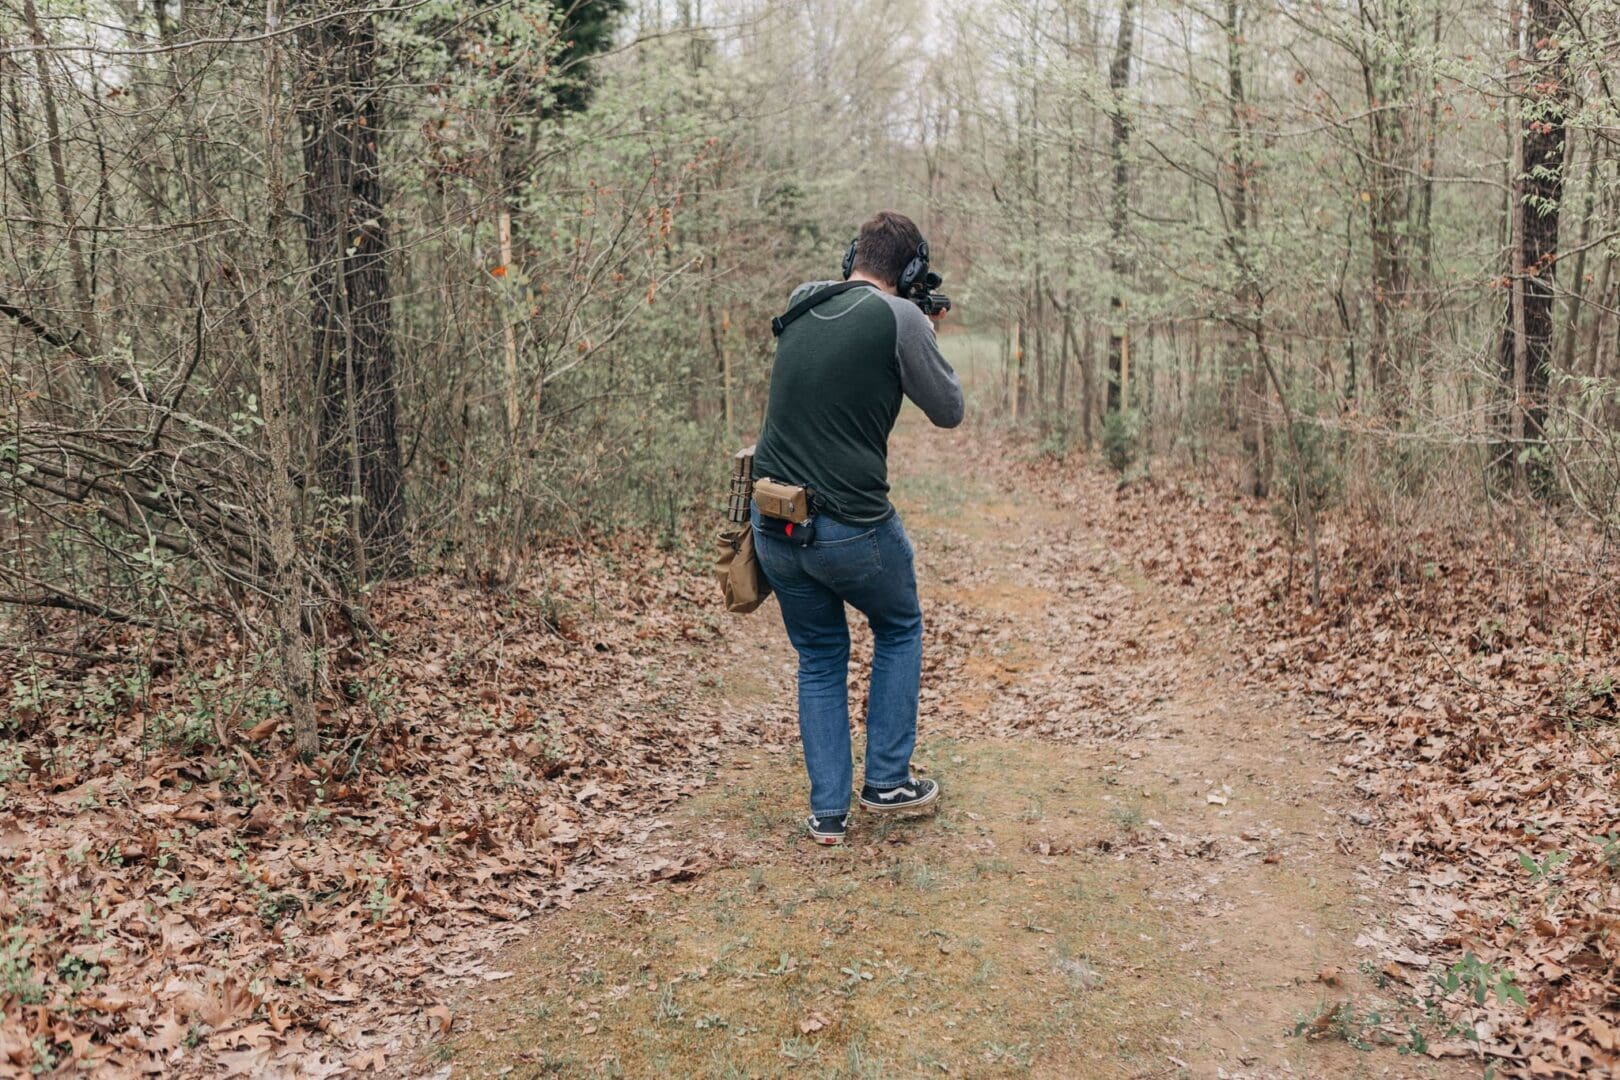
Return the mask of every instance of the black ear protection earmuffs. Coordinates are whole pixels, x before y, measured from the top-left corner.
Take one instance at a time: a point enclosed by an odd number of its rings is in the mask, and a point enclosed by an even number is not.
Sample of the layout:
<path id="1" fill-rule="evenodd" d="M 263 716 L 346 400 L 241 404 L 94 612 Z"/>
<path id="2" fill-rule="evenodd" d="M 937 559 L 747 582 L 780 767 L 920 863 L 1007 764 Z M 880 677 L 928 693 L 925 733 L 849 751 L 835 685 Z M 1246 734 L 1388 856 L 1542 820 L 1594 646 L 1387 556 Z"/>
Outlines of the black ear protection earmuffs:
<path id="1" fill-rule="evenodd" d="M 929 253 L 927 241 L 923 240 L 919 243 L 916 255 L 911 258 L 903 269 L 897 284 L 897 294 L 902 297 L 907 297 L 915 284 L 927 275 L 929 267 Z M 858 238 L 851 241 L 847 248 L 842 261 L 843 277 L 846 281 L 852 274 L 857 250 Z"/>

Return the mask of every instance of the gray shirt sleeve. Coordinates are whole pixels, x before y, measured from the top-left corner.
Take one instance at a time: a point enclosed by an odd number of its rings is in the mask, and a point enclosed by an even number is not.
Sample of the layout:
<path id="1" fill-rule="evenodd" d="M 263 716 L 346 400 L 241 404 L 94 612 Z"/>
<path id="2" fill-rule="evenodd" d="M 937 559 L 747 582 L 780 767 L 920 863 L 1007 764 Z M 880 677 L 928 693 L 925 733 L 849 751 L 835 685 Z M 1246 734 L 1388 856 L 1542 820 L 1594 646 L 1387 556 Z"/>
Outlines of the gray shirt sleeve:
<path id="1" fill-rule="evenodd" d="M 816 291 L 836 283 L 832 281 L 806 281 L 794 288 L 787 300 L 786 308 L 790 308 Z"/>
<path id="2" fill-rule="evenodd" d="M 894 313 L 897 331 L 896 348 L 903 391 L 924 413 L 933 424 L 942 428 L 954 428 L 962 422 L 965 410 L 963 394 L 958 376 L 938 348 L 933 322 L 912 301 L 882 293 Z"/>

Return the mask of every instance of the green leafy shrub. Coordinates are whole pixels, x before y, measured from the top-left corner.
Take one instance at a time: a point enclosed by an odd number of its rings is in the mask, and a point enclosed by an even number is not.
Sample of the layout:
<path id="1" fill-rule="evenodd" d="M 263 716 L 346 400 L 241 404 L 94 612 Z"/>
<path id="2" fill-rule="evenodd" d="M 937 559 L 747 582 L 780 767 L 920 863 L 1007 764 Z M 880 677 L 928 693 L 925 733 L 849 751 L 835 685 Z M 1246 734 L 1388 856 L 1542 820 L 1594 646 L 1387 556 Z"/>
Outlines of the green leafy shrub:
<path id="1" fill-rule="evenodd" d="M 1295 415 L 1294 431 L 1291 440 L 1285 431 L 1276 444 L 1279 475 L 1271 508 L 1282 526 L 1291 532 L 1297 531 L 1304 518 L 1304 507 L 1300 505 L 1300 481 L 1303 477 L 1304 496 L 1317 514 L 1339 503 L 1344 493 L 1346 470 L 1345 439 L 1338 430 L 1318 421 L 1320 401 L 1316 392 L 1295 390 L 1293 399 Z"/>
<path id="2" fill-rule="evenodd" d="M 1110 467 L 1123 475 L 1136 463 L 1141 449 L 1142 415 L 1133 409 L 1107 413 L 1103 421 L 1101 441 L 1104 457 Z"/>

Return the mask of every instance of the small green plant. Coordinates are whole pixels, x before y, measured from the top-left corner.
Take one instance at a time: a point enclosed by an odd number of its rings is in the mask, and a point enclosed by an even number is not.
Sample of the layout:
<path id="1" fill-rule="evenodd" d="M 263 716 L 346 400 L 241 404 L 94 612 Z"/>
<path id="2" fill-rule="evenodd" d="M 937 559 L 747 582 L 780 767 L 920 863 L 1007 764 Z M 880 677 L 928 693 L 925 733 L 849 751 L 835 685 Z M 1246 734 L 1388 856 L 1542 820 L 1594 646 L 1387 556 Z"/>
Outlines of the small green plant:
<path id="1" fill-rule="evenodd" d="M 844 977 L 843 983 L 834 988 L 834 992 L 845 997 L 851 997 L 859 990 L 864 983 L 873 981 L 876 975 L 869 965 L 857 960 L 848 965 L 840 967 L 839 971 Z"/>
<path id="2" fill-rule="evenodd" d="M 45 1001 L 46 991 L 32 960 L 35 946 L 24 934 L 22 928 L 14 927 L 5 942 L 0 945 L 0 997 L 13 998 L 21 1005 L 38 1005 Z"/>
<path id="3" fill-rule="evenodd" d="M 62 956 L 56 964 L 56 975 L 76 994 L 81 993 L 88 987 L 102 980 L 106 975 L 106 969 L 92 961 L 74 954 L 69 953 Z"/>
<path id="4" fill-rule="evenodd" d="M 1520 865 L 1530 877 L 1533 882 L 1542 883 L 1552 879 L 1556 868 L 1569 859 L 1569 853 L 1562 851 L 1552 851 L 1540 863 L 1526 853 L 1519 853 L 1517 857 Z"/>
<path id="5" fill-rule="evenodd" d="M 1620 831 L 1611 831 L 1610 833 L 1587 838 L 1592 842 L 1601 846 L 1600 859 L 1610 875 L 1615 876 L 1620 876 Z"/>
<path id="6" fill-rule="evenodd" d="M 1306 508 L 1300 504 L 1301 493 L 1309 502 L 1312 512 L 1318 514 L 1338 501 L 1344 488 L 1345 439 L 1335 428 L 1314 421 L 1321 411 L 1333 409 L 1332 403 L 1324 400 L 1322 394 L 1307 383 L 1290 388 L 1289 394 L 1298 417 L 1291 434 L 1280 435 L 1276 461 L 1279 474 L 1270 508 L 1279 525 L 1291 535 L 1298 535 L 1306 518 Z"/>
<path id="7" fill-rule="evenodd" d="M 820 1043 L 799 1037 L 792 1037 L 781 1041 L 779 1048 L 779 1055 L 797 1064 L 802 1064 L 814 1059 L 820 1048 Z"/>
<path id="8" fill-rule="evenodd" d="M 28 768 L 22 747 L 13 742 L 0 745 L 0 789 L 11 783 L 17 778 L 26 776 Z M 0 809 L 4 807 L 6 800 L 5 790 L 0 790 Z"/>
<path id="9" fill-rule="evenodd" d="M 1101 440 L 1104 459 L 1114 471 L 1124 475 L 1136 461 L 1139 453 L 1142 423 L 1140 414 L 1133 410 L 1108 412 L 1104 417 Z"/>
<path id="10" fill-rule="evenodd" d="M 1056 416 L 1043 422 L 1043 435 L 1033 449 L 1033 457 L 1064 460 L 1074 448 L 1077 432 L 1069 414 L 1061 413 Z"/>
<path id="11" fill-rule="evenodd" d="M 1027 1069 L 1031 1062 L 1030 1046 L 1027 1042 L 1013 1045 L 1005 1045 L 992 1041 L 984 1044 L 984 1058 L 992 1064 L 1008 1064 Z"/>
<path id="12" fill-rule="evenodd" d="M 1476 1005 L 1484 1005 L 1488 996 L 1494 995 L 1499 1003 L 1514 1002 L 1523 1007 L 1527 1002 L 1523 992 L 1516 984 L 1514 975 L 1510 970 L 1482 961 L 1470 951 L 1443 975 L 1434 976 L 1435 985 L 1442 995 L 1449 995 L 1460 989 L 1464 990 Z"/>
<path id="13" fill-rule="evenodd" d="M 388 891 L 388 878 L 384 875 L 366 875 L 364 879 L 370 885 L 364 906 L 370 915 L 373 923 L 382 922 L 394 905 L 393 898 Z"/>
<path id="14" fill-rule="evenodd" d="M 1620 716 L 1620 692 L 1612 675 L 1606 674 L 1599 676 L 1574 678 L 1563 691 L 1563 702 L 1570 726 L 1578 728 L 1613 725 Z"/>
<path id="15" fill-rule="evenodd" d="M 905 874 L 906 882 L 913 888 L 919 890 L 931 890 L 939 886 L 940 874 L 925 863 L 919 861 L 910 865 Z"/>
<path id="16" fill-rule="evenodd" d="M 1141 810 L 1137 807 L 1117 806 L 1110 811 L 1113 822 L 1120 831 L 1126 833 L 1133 833 L 1143 824 L 1144 816 Z"/>
<path id="17" fill-rule="evenodd" d="M 253 887 L 255 898 L 255 911 L 261 921 L 267 929 L 272 929 L 290 915 L 300 910 L 302 905 L 297 895 L 289 891 L 274 890 L 262 882 L 256 882 Z"/>
<path id="18" fill-rule="evenodd" d="M 403 778 L 396 776 L 391 776 L 382 784 L 382 792 L 384 796 L 399 805 L 401 809 L 407 813 L 413 812 L 417 805 L 417 800 L 412 793 L 408 784 Z"/>
<path id="19" fill-rule="evenodd" d="M 65 695 L 49 681 L 49 673 L 31 660 L 12 680 L 9 708 L 0 720 L 0 730 L 17 731 L 50 712 L 53 704 Z"/>
<path id="20" fill-rule="evenodd" d="M 1381 1014 L 1372 1011 L 1362 1018 L 1349 1002 L 1324 1002 L 1312 1014 L 1297 1021 L 1291 1032 L 1295 1037 L 1303 1036 L 1313 1040 L 1331 1039 L 1341 1041 L 1358 1050 L 1371 1050 L 1374 1044 L 1368 1037 L 1371 1029 L 1376 1029 L 1382 1022 Z"/>
<path id="21" fill-rule="evenodd" d="M 31 1069 L 36 1075 L 43 1075 L 54 1071 L 61 1062 L 61 1052 L 67 1048 L 62 1044 L 54 1043 L 43 1036 L 35 1036 L 31 1044 L 35 1059 Z"/>
<path id="22" fill-rule="evenodd" d="M 1502 620 L 1494 617 L 1482 619 L 1471 633 L 1468 640 L 1471 649 L 1477 653 L 1492 653 L 1499 652 L 1506 646 L 1506 627 Z"/>
<path id="23" fill-rule="evenodd" d="M 118 689 L 113 683 L 92 674 L 88 676 L 78 690 L 73 702 L 74 709 L 80 713 L 91 727 L 98 730 L 105 729 L 119 710 L 120 703 Z"/>
<path id="24" fill-rule="evenodd" d="M 363 701 L 374 718 L 380 722 L 386 721 L 397 712 L 400 694 L 400 681 L 397 676 L 385 674 L 375 678 L 359 679 L 351 682 L 348 689 L 352 696 Z"/>
<path id="25" fill-rule="evenodd" d="M 655 1013 L 655 1020 L 661 1024 L 677 1024 L 682 1018 L 685 1012 L 675 1001 L 674 986 L 666 986 L 660 994 Z"/>

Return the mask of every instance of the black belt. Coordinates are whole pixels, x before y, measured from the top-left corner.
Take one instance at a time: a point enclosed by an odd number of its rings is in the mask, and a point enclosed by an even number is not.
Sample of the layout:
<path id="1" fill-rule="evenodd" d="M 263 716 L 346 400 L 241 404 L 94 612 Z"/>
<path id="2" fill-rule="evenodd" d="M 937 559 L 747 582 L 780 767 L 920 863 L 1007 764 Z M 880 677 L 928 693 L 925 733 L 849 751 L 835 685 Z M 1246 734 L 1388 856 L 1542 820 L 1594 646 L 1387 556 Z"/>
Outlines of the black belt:
<path id="1" fill-rule="evenodd" d="M 762 514 L 758 517 L 760 530 L 764 533 L 779 538 L 802 548 L 807 548 L 815 542 L 816 532 L 814 517 L 801 524 L 770 517 Z"/>

